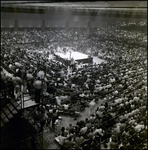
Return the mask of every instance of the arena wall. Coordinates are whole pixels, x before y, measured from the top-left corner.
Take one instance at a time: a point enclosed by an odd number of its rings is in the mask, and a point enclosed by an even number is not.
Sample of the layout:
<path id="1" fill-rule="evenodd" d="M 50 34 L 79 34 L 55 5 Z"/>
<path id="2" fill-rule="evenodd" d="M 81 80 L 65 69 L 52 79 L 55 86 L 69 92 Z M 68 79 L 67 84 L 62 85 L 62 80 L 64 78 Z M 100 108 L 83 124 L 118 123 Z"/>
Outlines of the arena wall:
<path id="1" fill-rule="evenodd" d="M 140 21 L 147 20 L 147 10 L 145 9 L 134 10 L 130 9 L 124 10 L 126 9 L 105 9 L 91 10 L 92 11 L 86 10 L 88 11 L 84 10 L 79 11 L 75 10 L 70 10 L 66 11 L 63 9 L 56 9 L 56 7 L 51 9 L 43 9 L 31 8 L 33 9 L 25 8 L 16 8 L 13 6 L 12 8 L 2 7 L 1 12 L 1 29 L 9 29 L 9 28 L 13 30 L 30 29 L 34 28 L 43 30 L 51 28 L 96 28 L 100 26 L 103 26 L 120 21 L 130 21 L 128 20 Z"/>

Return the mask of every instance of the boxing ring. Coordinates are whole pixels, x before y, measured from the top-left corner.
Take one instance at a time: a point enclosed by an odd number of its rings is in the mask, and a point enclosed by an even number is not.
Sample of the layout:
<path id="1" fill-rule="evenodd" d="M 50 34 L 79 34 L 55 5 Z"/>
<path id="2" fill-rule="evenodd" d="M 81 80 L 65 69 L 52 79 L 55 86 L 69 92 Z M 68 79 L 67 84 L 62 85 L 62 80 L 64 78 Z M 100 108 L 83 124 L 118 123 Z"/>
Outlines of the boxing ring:
<path id="1" fill-rule="evenodd" d="M 75 51 L 68 51 L 65 53 L 56 52 L 55 55 L 58 60 L 63 62 L 70 63 L 71 60 L 77 61 L 79 63 L 92 63 L 93 62 L 93 58 L 86 54 Z"/>

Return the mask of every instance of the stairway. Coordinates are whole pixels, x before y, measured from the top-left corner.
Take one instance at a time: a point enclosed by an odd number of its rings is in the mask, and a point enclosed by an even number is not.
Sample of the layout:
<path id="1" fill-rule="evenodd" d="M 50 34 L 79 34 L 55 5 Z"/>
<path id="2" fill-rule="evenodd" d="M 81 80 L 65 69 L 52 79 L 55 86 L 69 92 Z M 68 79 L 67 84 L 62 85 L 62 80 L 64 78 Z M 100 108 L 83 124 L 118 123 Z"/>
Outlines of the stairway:
<path id="1" fill-rule="evenodd" d="M 25 107 L 23 110 L 21 104 L 21 100 L 22 98 L 17 101 L 14 99 L 3 98 L 1 102 L 1 112 L 0 110 L 1 116 L 1 136 L 2 144 L 0 144 L 0 146 L 3 150 L 3 148 L 9 149 L 12 148 L 16 149 L 20 149 L 20 147 L 23 149 L 28 149 L 28 148 L 24 146 L 29 146 L 31 150 L 31 145 L 30 141 L 23 141 L 25 140 L 29 137 L 33 135 L 38 133 L 39 127 L 34 128 L 36 124 L 33 123 L 33 120 L 25 117 L 24 116 L 24 112 L 28 112 L 28 113 L 27 117 L 29 117 L 32 110 L 31 107 L 38 105 L 33 101 L 35 104 L 34 106 L 31 102 L 31 105 L 25 105 L 26 109 Z M 24 95 L 23 95 L 25 100 L 30 101 L 32 101 L 28 95 L 26 94 Z M 27 109 L 26 108 L 30 108 L 30 110 Z M 32 120 L 32 122 L 30 121 L 31 120 Z M 25 147 L 22 147 L 23 146 Z"/>
<path id="2" fill-rule="evenodd" d="M 2 110 L 0 111 L 1 115 L 1 127 L 2 127 L 7 123 L 11 120 L 9 119 L 12 119 L 17 113 L 18 115 L 18 113 L 21 108 L 19 104 L 16 104 L 18 103 L 14 101 L 16 100 L 12 100 L 12 102 L 10 99 L 8 103 L 5 103 L 4 107 L 0 109 Z"/>
<path id="3" fill-rule="evenodd" d="M 16 115 L 16 116 L 10 119 L 8 124 L 7 122 L 1 129 L 1 143 L 0 145 L 1 149 L 31 149 L 31 145 L 30 141 L 27 140 L 28 138 L 34 136 L 34 134 L 37 134 L 37 131 L 33 128 L 32 124 L 31 124 L 23 117 L 20 116 L 22 115 Z M 16 113 L 19 114 L 19 113 L 20 112 Z"/>
<path id="4" fill-rule="evenodd" d="M 30 96 L 28 93 L 21 93 L 21 95 L 17 100 L 13 98 L 9 97 L 9 95 L 7 95 L 7 96 L 3 94 L 3 91 L 0 91 L 0 97 L 1 101 L 0 102 L 0 106 L 1 110 L 0 111 L 1 117 L 0 124 L 1 122 L 0 128 L 1 126 L 1 139 L 2 143 L 0 145 L 1 148 L 4 149 L 28 149 L 28 146 L 30 147 L 29 149 L 31 149 L 31 145 L 30 141 L 26 141 L 27 138 L 34 135 L 35 133 L 36 135 L 38 131 L 37 130 L 38 128 L 37 125 L 35 129 L 33 119 L 31 119 L 31 122 L 29 118 L 28 118 L 32 109 L 27 109 L 38 105 L 40 104 L 36 103 L 35 102 Z M 25 110 L 29 112 L 29 113 L 27 116 L 27 118 L 25 118 L 24 114 Z"/>
<path id="5" fill-rule="evenodd" d="M 10 119 L 14 117 L 19 111 L 19 110 L 24 109 L 35 106 L 40 105 L 37 103 L 34 102 L 36 101 L 33 101 L 30 97 L 28 93 L 24 93 L 22 96 L 24 97 L 19 97 L 19 100 L 17 101 L 13 99 L 14 100 L 10 99 L 6 99 L 8 98 L 2 100 L 1 103 L 4 103 L 1 106 L 1 127 L 2 127 L 7 123 L 8 123 Z"/>
<path id="6" fill-rule="evenodd" d="M 22 109 L 29 108 L 27 107 L 32 107 L 38 105 L 40 105 L 34 101 L 30 96 L 28 93 L 23 93 L 22 96 L 21 101 L 22 99 L 22 105 L 23 103 L 22 108 Z"/>

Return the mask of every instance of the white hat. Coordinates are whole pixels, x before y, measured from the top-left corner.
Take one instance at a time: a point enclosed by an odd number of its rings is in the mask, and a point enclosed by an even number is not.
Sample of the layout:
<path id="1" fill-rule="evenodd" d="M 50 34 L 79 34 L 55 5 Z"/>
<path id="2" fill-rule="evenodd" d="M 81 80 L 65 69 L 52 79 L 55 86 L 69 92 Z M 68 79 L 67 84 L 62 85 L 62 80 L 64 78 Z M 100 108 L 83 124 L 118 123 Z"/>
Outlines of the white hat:
<path id="1" fill-rule="evenodd" d="M 63 118 L 60 116 L 57 118 L 61 120 Z"/>

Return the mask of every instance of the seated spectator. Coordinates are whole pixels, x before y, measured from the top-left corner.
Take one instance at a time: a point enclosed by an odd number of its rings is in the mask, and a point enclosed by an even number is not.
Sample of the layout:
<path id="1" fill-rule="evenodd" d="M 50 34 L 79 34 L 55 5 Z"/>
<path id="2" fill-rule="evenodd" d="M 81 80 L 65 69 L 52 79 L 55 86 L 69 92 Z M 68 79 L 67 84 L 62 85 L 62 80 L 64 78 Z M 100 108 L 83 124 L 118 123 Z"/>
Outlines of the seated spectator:
<path id="1" fill-rule="evenodd" d="M 69 108 L 69 104 L 63 104 L 64 108 L 64 110 L 68 110 Z"/>
<path id="2" fill-rule="evenodd" d="M 64 135 L 62 132 L 58 137 L 55 138 L 58 138 L 58 141 L 61 146 L 62 147 L 64 143 L 64 141 L 68 138 L 65 136 Z"/>
<path id="3" fill-rule="evenodd" d="M 92 124 L 94 122 L 96 118 L 94 114 L 92 114 L 89 118 L 89 120 Z"/>
<path id="4" fill-rule="evenodd" d="M 62 127 L 61 129 L 61 133 L 64 137 L 65 133 L 65 127 Z"/>
<path id="5" fill-rule="evenodd" d="M 85 126 L 89 128 L 87 129 L 91 128 L 92 124 L 93 123 L 89 120 L 88 119 L 87 117 L 85 123 L 86 123 Z"/>
<path id="6" fill-rule="evenodd" d="M 93 133 L 95 136 L 98 132 L 102 137 L 104 132 L 100 127 L 99 129 L 95 129 Z"/>
<path id="7" fill-rule="evenodd" d="M 76 137 L 78 135 L 80 131 L 80 127 L 76 125 L 74 129 L 74 130 L 76 134 Z"/>
<path id="8" fill-rule="evenodd" d="M 63 145 L 61 147 L 62 150 L 66 150 L 72 148 L 72 147 L 75 143 L 70 136 L 68 139 L 65 139 Z"/>
<path id="9" fill-rule="evenodd" d="M 68 127 L 66 128 L 69 132 L 70 133 L 74 128 L 71 123 L 70 123 Z"/>
<path id="10" fill-rule="evenodd" d="M 77 122 L 77 125 L 81 128 L 85 126 L 85 122 L 82 120 L 81 120 Z"/>
<path id="11" fill-rule="evenodd" d="M 69 137 L 72 137 L 74 139 L 76 136 L 75 130 L 73 128 L 69 134 Z"/>
<path id="12" fill-rule="evenodd" d="M 98 140 L 94 138 L 91 143 L 91 150 L 101 149 L 100 148 L 100 143 L 101 142 L 97 141 Z"/>
<path id="13" fill-rule="evenodd" d="M 91 129 L 89 129 L 87 137 L 91 139 L 94 137 L 94 132 L 93 134 L 94 130 L 92 127 Z"/>
<path id="14" fill-rule="evenodd" d="M 86 131 L 87 133 L 88 127 L 84 126 L 86 127 L 81 128 L 80 133 L 83 135 L 85 135 Z"/>
<path id="15" fill-rule="evenodd" d="M 110 143 L 110 148 L 113 149 L 118 149 L 118 142 L 116 138 L 112 136 L 112 141 Z"/>
<path id="16" fill-rule="evenodd" d="M 79 133 L 75 138 L 76 145 L 77 144 L 79 145 L 84 141 L 84 137 Z"/>
<path id="17" fill-rule="evenodd" d="M 96 112 L 96 116 L 97 114 L 99 118 L 102 118 L 103 116 L 102 112 L 98 109 Z"/>

